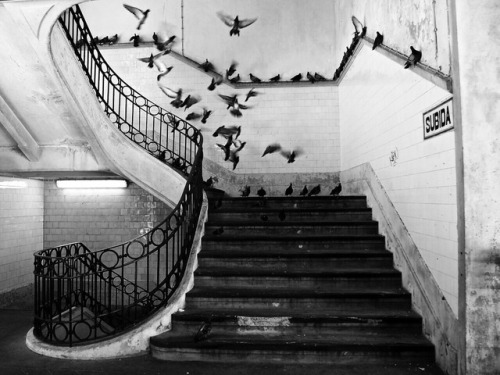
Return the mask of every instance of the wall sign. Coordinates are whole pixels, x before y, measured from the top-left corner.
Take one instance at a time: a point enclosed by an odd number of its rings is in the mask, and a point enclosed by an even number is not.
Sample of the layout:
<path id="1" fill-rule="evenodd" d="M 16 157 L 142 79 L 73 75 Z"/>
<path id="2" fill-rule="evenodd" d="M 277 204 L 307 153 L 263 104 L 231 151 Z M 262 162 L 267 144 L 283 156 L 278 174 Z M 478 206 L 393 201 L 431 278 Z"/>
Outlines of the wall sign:
<path id="1" fill-rule="evenodd" d="M 423 123 L 424 139 L 426 139 L 442 133 L 454 128 L 453 113 L 453 105 L 452 98 L 448 99 L 448 100 L 434 108 L 428 111 L 423 114 Z"/>

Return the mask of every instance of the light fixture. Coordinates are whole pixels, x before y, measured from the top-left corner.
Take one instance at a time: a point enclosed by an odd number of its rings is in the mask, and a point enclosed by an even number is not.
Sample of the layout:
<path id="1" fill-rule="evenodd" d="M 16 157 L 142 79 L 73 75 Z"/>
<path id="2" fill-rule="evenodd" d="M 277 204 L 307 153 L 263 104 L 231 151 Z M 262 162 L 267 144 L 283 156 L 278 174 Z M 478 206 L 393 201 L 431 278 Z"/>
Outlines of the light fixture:
<path id="1" fill-rule="evenodd" d="M 70 180 L 61 180 L 56 180 L 56 185 L 58 188 L 73 189 L 90 189 L 123 188 L 127 188 L 128 184 L 127 180 L 121 179 L 92 179 Z"/>
<path id="2" fill-rule="evenodd" d="M 28 186 L 26 182 L 25 181 L 17 180 L 6 180 L 4 181 L 0 181 L 0 189 L 16 189 L 27 188 Z"/>

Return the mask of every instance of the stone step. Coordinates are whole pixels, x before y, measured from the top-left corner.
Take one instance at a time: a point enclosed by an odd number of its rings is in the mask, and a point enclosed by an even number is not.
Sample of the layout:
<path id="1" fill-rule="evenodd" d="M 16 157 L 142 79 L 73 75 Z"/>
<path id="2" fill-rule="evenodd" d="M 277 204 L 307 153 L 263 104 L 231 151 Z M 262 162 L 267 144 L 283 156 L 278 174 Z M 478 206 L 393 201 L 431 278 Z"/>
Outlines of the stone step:
<path id="1" fill-rule="evenodd" d="M 275 235 L 288 236 L 292 239 L 306 235 L 337 235 L 341 236 L 360 235 L 378 235 L 378 223 L 374 221 L 362 222 L 330 222 L 326 223 L 310 222 L 296 223 L 290 222 L 284 221 L 270 221 L 266 222 L 258 221 L 251 221 L 243 223 L 237 223 L 230 221 L 210 221 L 205 224 L 205 232 L 208 234 L 216 235 L 222 231 L 222 235 L 236 236 L 240 235 L 251 236 Z"/>
<path id="2" fill-rule="evenodd" d="M 249 335 L 215 333 L 208 336 L 206 340 L 195 342 L 193 333 L 175 329 L 171 331 L 151 338 L 151 352 L 154 358 L 165 360 L 186 360 L 211 361 L 215 362 L 224 361 L 230 362 L 237 361 L 267 363 L 302 363 L 356 364 L 362 361 L 365 365 L 376 364 L 407 364 L 411 362 L 416 363 L 427 364 L 434 360 L 434 348 L 421 334 L 403 333 L 394 333 L 367 335 L 362 333 L 355 334 L 349 331 L 334 335 L 324 334 L 320 336 L 310 337 L 298 334 L 276 335 L 271 334 Z"/>
<path id="3" fill-rule="evenodd" d="M 195 273 L 195 285 L 205 287 L 222 287 L 228 285 L 235 287 L 246 288 L 251 287 L 255 288 L 270 287 L 274 288 L 313 289 L 311 288 L 332 290 L 336 288 L 349 289 L 369 288 L 376 286 L 380 288 L 401 287 L 401 275 L 398 271 L 389 268 L 381 269 L 372 269 L 362 268 L 349 270 L 343 269 L 337 270 L 333 269 L 321 270 L 310 268 L 303 271 L 266 269 L 258 268 L 235 269 L 231 267 L 212 267 L 207 269 L 199 268 Z"/>
<path id="4" fill-rule="evenodd" d="M 298 208 L 285 210 L 287 223 L 292 222 L 314 221 L 319 222 L 327 222 L 338 221 L 342 222 L 351 221 L 372 221 L 372 212 L 370 208 L 363 208 L 347 209 L 341 208 L 337 209 L 327 208 L 306 209 Z M 282 209 L 270 208 L 260 208 L 234 209 L 221 207 L 220 209 L 214 210 L 210 213 L 210 220 L 217 221 L 228 221 L 241 223 L 249 221 L 276 222 L 281 222 L 279 216 Z"/>
<path id="5" fill-rule="evenodd" d="M 356 311 L 368 308 L 387 308 L 409 309 L 411 305 L 411 295 L 402 288 L 388 288 L 384 290 L 369 291 L 363 290 L 337 290 L 333 291 L 313 290 L 284 290 L 276 288 L 257 289 L 253 288 L 249 289 L 227 287 L 223 288 L 199 287 L 195 286 L 188 294 L 186 298 L 186 309 L 195 308 L 207 308 L 215 306 L 225 309 L 241 308 L 270 309 L 277 311 L 294 308 L 313 309 L 321 309 L 330 312 L 348 310 Z"/>
<path id="6" fill-rule="evenodd" d="M 303 197 L 297 196 L 287 197 L 283 196 L 281 197 L 267 197 L 263 198 L 257 197 L 235 198 L 224 198 L 220 200 L 212 200 L 210 203 L 212 210 L 217 210 L 221 208 L 241 209 L 254 208 L 275 208 L 279 209 L 286 208 L 367 208 L 366 196 L 342 196 L 335 198 L 327 196 L 311 197 Z"/>
<path id="7" fill-rule="evenodd" d="M 202 247 L 203 250 L 219 250 L 217 249 L 244 251 L 253 250 L 262 252 L 271 250 L 296 251 L 303 253 L 318 251 L 340 251 L 349 250 L 356 251 L 360 250 L 367 251 L 373 250 L 376 251 L 385 250 L 385 237 L 378 235 L 361 235 L 351 236 L 329 235 L 301 235 L 300 238 L 290 238 L 290 236 L 277 235 L 257 236 L 247 236 L 243 234 L 237 235 L 229 235 L 224 232 L 222 235 L 216 235 L 212 232 L 208 233 L 206 232 L 203 238 Z"/>
<path id="8" fill-rule="evenodd" d="M 238 249 L 202 250 L 198 255 L 199 269 L 210 269 L 214 267 L 232 268 L 236 272 L 247 270 L 249 272 L 254 269 L 295 272 L 305 272 L 313 269 L 317 272 L 327 272 L 331 270 L 362 268 L 366 269 L 377 268 L 393 269 L 393 254 L 385 250 L 335 250 L 337 251 L 291 249 L 282 248 L 268 249 L 248 249 Z"/>

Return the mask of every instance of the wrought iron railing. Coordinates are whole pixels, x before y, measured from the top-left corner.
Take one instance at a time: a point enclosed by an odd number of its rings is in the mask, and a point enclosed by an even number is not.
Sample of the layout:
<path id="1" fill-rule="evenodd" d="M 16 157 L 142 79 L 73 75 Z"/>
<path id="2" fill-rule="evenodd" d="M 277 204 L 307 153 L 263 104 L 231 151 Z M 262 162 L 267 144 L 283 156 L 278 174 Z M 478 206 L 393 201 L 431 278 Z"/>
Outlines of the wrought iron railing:
<path id="1" fill-rule="evenodd" d="M 35 281 L 34 334 L 40 340 L 56 345 L 72 346 L 106 339 L 124 332 L 136 326 L 167 304 L 183 278 L 195 234 L 203 200 L 202 159 L 202 136 L 196 128 L 145 98 L 124 82 L 108 65 L 97 48 L 79 7 L 75 6 L 64 13 L 60 18 L 60 22 L 104 111 L 123 134 L 154 156 L 177 168 L 188 177 L 181 199 L 171 213 L 159 224 L 147 233 L 127 242 L 97 251 L 90 251 L 84 244 L 75 243 L 35 252 L 34 269 Z"/>

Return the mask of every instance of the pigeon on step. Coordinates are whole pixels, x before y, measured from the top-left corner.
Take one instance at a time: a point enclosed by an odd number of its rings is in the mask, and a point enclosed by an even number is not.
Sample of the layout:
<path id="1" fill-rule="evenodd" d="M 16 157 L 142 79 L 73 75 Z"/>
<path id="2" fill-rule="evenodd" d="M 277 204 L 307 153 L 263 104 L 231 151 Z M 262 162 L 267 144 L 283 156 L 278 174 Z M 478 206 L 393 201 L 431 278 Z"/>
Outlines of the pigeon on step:
<path id="1" fill-rule="evenodd" d="M 309 193 L 308 196 L 318 195 L 321 191 L 321 188 L 319 184 L 313 188 Z"/>
<path id="2" fill-rule="evenodd" d="M 291 182 L 289 186 L 285 191 L 285 196 L 289 196 L 292 195 L 293 191 L 292 184 Z"/>

